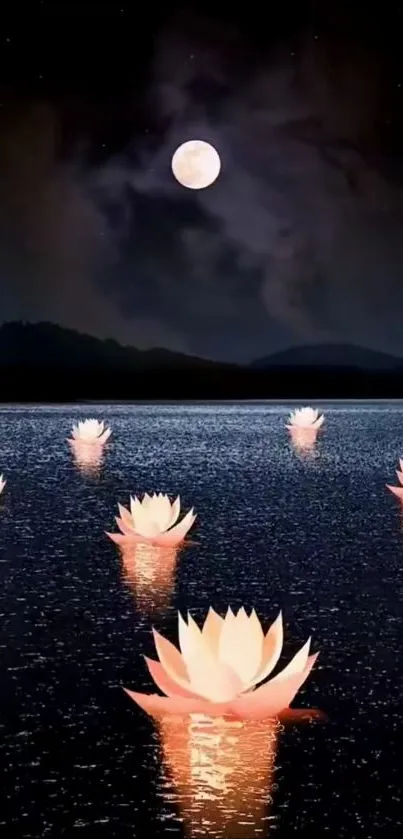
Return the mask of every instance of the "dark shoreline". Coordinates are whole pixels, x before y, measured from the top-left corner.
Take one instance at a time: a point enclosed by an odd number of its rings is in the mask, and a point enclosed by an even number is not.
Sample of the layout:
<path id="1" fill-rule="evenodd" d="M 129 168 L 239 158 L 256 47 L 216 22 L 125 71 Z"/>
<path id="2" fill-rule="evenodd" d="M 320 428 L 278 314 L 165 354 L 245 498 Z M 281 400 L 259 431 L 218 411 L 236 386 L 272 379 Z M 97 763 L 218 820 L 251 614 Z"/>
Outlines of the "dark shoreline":
<path id="1" fill-rule="evenodd" d="M 358 370 L 341 370 L 318 368 L 273 369 L 256 371 L 244 368 L 229 371 L 225 369 L 194 369 L 175 367 L 151 368 L 143 372 L 132 368 L 57 367 L 17 366 L 1 365 L 1 402 L 6 403 L 99 401 L 103 402 L 160 401 L 243 401 L 268 400 L 275 401 L 288 400 L 292 401 L 386 399 L 403 399 L 403 372 L 369 372 Z"/>

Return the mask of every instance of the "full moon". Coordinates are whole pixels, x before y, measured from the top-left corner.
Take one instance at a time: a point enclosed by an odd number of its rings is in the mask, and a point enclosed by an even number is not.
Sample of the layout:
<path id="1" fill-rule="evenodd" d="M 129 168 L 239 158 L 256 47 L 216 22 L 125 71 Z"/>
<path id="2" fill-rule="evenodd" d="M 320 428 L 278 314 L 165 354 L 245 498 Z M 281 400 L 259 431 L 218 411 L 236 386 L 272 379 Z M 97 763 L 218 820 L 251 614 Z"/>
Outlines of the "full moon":
<path id="1" fill-rule="evenodd" d="M 221 163 L 219 155 L 215 148 L 207 142 L 200 140 L 192 140 L 184 143 L 177 148 L 172 158 L 172 171 L 177 181 L 183 186 L 190 189 L 202 189 L 211 185 L 217 178 L 220 172 L 221 167 Z"/>

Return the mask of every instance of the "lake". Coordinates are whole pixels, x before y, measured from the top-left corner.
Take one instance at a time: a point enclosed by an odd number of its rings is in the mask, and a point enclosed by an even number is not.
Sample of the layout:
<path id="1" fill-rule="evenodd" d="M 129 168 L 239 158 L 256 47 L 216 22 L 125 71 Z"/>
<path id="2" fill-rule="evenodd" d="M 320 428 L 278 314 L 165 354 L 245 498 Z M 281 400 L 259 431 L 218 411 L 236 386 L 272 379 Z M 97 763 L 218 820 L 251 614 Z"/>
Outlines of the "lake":
<path id="1" fill-rule="evenodd" d="M 0 834 L 20 837 L 196 837 L 209 835 L 234 839 L 275 836 L 390 837 L 400 835 L 402 823 L 403 559 L 403 518 L 398 500 L 384 486 L 398 482 L 394 473 L 403 454 L 403 404 L 326 404 L 324 428 L 313 451 L 295 451 L 284 426 L 290 405 L 255 404 L 115 405 L 36 407 L 0 406 L 0 471 L 8 481 L 0 500 L 0 742 L 1 782 Z M 218 731 L 204 719 L 154 722 L 121 689 L 155 692 L 142 655 L 155 657 L 151 626 L 177 643 L 177 609 L 202 620 L 211 604 L 220 613 L 231 607 L 255 607 L 266 628 L 282 608 L 285 628 L 285 661 L 312 635 L 312 652 L 321 651 L 318 661 L 293 706 L 321 709 L 328 720 L 278 726 L 273 723 Z M 189 543 L 170 564 L 153 564 L 147 551 L 136 562 L 125 562 L 105 531 L 116 531 L 117 502 L 128 505 L 129 495 L 155 491 L 181 496 L 183 510 L 194 507 L 198 515 Z M 114 429 L 100 466 L 75 463 L 66 440 L 74 421 L 92 416 L 104 419 Z"/>

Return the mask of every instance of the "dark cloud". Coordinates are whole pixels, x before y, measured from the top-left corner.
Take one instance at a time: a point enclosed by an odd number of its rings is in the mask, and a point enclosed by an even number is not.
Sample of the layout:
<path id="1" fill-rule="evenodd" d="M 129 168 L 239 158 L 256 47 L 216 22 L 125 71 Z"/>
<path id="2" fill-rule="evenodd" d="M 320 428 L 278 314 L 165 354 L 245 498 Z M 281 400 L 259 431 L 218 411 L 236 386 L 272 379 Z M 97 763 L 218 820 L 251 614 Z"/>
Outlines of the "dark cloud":
<path id="1" fill-rule="evenodd" d="M 385 166 L 382 74 L 376 53 L 345 41 L 305 35 L 253 54 L 239 32 L 192 21 L 165 31 L 157 42 L 148 97 L 150 124 L 149 133 L 135 136 L 122 152 L 95 168 L 86 162 L 86 144 L 63 164 L 58 157 L 59 112 L 43 104 L 22 111 L 20 123 L 14 117 L 1 137 L 2 219 L 2 260 L 9 288 L 2 286 L 2 317 L 48 318 L 69 326 L 143 346 L 159 344 L 225 358 L 246 359 L 293 343 L 326 340 L 346 340 L 403 353 L 403 341 L 397 313 L 403 304 L 403 241 L 399 235 L 403 219 L 403 186 L 398 164 Z M 212 188 L 189 194 L 174 181 L 170 168 L 171 156 L 178 143 L 197 136 L 214 143 L 222 158 L 222 174 Z"/>
<path id="2" fill-rule="evenodd" d="M 62 163 L 58 157 L 58 133 L 61 121 L 56 110 L 45 104 L 37 103 L 22 110 L 18 118 L 6 123 L 0 138 L 0 176 L 2 191 L 0 207 L 1 233 L 0 245 L 3 279 L 0 289 L 2 319 L 50 320 L 65 326 L 102 337 L 114 336 L 123 342 L 146 347 L 160 343 L 187 350 L 186 342 L 176 336 L 169 325 L 155 319 L 149 311 L 127 318 L 121 310 L 119 296 L 114 300 L 113 275 L 119 261 L 119 247 L 126 230 L 127 220 L 124 208 L 120 214 L 117 228 L 110 222 L 96 198 L 98 174 L 87 167 L 84 157 L 77 155 Z M 102 279 L 105 275 L 109 279 L 103 293 Z"/>

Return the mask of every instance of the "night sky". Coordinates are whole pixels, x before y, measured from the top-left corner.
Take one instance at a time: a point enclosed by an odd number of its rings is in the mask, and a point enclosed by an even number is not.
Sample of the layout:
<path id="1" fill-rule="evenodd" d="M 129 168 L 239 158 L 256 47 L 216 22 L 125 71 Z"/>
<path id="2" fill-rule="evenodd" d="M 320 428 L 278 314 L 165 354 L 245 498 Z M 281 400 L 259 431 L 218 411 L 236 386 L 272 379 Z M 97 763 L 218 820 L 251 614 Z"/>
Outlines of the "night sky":
<path id="1" fill-rule="evenodd" d="M 403 4 L 385 2 L 295 3 L 244 3 L 236 19 L 224 13 L 214 17 L 178 5 L 125 3 L 32 1 L 28 3 L 14 2 L 2 16 L 0 56 L 0 320 L 46 320 L 143 348 L 159 346 L 223 360 L 247 361 L 293 345 L 330 342 L 350 343 L 403 355 Z M 175 146 L 194 137 L 212 142 L 220 153 L 223 168 L 216 184 L 205 190 L 186 190 L 174 180 L 170 166 Z"/>

